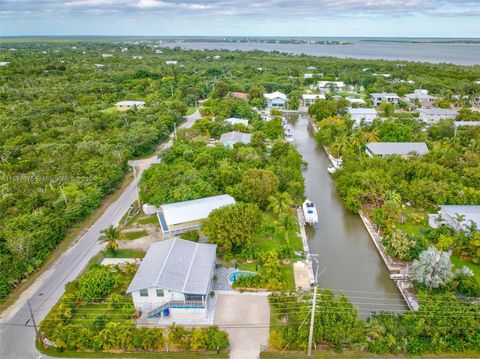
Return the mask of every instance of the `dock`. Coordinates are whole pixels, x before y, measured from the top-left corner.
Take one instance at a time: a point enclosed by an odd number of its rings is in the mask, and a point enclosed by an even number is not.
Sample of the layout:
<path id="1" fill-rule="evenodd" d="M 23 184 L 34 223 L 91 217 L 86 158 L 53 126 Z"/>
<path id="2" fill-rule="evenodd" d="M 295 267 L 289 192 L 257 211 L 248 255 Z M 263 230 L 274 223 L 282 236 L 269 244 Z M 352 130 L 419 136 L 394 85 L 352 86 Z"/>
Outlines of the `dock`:
<path id="1" fill-rule="evenodd" d="M 302 290 L 307 290 L 309 291 L 314 283 L 314 275 L 312 261 L 307 257 L 310 255 L 308 242 L 305 230 L 305 220 L 303 212 L 300 206 L 297 210 L 297 218 L 299 226 L 300 232 L 297 234 L 302 238 L 303 251 L 306 258 L 305 260 L 295 262 L 293 266 L 294 271 L 295 287 Z"/>

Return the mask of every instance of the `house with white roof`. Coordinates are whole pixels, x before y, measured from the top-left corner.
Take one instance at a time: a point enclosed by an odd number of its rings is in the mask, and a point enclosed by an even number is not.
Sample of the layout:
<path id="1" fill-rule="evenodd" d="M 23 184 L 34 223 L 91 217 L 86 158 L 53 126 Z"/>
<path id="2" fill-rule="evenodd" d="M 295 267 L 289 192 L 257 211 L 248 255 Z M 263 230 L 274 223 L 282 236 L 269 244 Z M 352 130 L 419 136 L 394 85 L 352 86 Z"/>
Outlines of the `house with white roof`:
<path id="1" fill-rule="evenodd" d="M 333 90 L 342 90 L 346 87 L 343 81 L 319 81 L 317 84 L 316 88 L 323 93 L 332 91 Z"/>
<path id="2" fill-rule="evenodd" d="M 126 111 L 134 108 L 141 109 L 145 107 L 145 102 L 141 101 L 135 101 L 128 100 L 124 101 L 121 101 L 115 104 L 118 110 L 122 111 Z"/>
<path id="3" fill-rule="evenodd" d="M 434 214 L 428 214 L 428 219 L 430 227 L 435 228 L 442 226 L 449 226 L 458 232 L 463 231 L 470 231 L 473 225 L 478 232 L 480 229 L 480 205 L 441 205 L 439 211 Z"/>
<path id="4" fill-rule="evenodd" d="M 303 107 L 308 107 L 313 104 L 318 100 L 325 100 L 326 98 L 324 94 L 302 94 L 302 103 Z"/>
<path id="5" fill-rule="evenodd" d="M 0 67 L 7 67 L 10 63 L 11 62 L 7 62 L 3 61 L 1 62 L 0 63 Z"/>
<path id="6" fill-rule="evenodd" d="M 170 318 L 177 323 L 191 322 L 207 318 L 208 308 L 212 303 L 209 294 L 212 288 L 212 282 L 216 261 L 216 244 L 197 243 L 177 238 L 173 238 L 154 243 L 150 247 L 142 261 L 126 292 L 132 296 L 134 307 L 146 318 Z"/>
<path id="7" fill-rule="evenodd" d="M 378 114 L 376 109 L 374 108 L 356 108 L 348 107 L 347 109 L 347 113 L 350 114 L 351 118 L 358 124 L 363 120 L 368 123 L 371 123 L 374 119 L 378 118 Z"/>
<path id="8" fill-rule="evenodd" d="M 230 124 L 235 125 L 240 124 L 246 126 L 248 126 L 249 122 L 249 120 L 247 119 L 231 118 L 229 118 L 224 121 Z"/>
<path id="9" fill-rule="evenodd" d="M 305 73 L 303 77 L 305 78 L 303 79 L 310 79 L 314 77 L 314 74 L 310 73 Z"/>
<path id="10" fill-rule="evenodd" d="M 223 195 L 208 197 L 199 199 L 180 202 L 169 204 L 161 205 L 157 215 L 162 230 L 165 235 L 177 235 L 190 230 L 196 230 L 200 229 L 201 222 L 209 216 L 210 212 L 216 209 L 237 203 L 233 197 L 227 194 Z"/>
<path id="11" fill-rule="evenodd" d="M 383 92 L 381 93 L 372 93 L 371 92 L 370 97 L 374 105 L 374 106 L 378 106 L 383 102 L 387 102 L 394 105 L 398 104 L 400 101 L 400 99 L 398 95 L 394 93 L 389 93 Z"/>
<path id="12" fill-rule="evenodd" d="M 283 109 L 285 106 L 288 99 L 286 95 L 280 92 L 276 91 L 272 93 L 265 93 L 264 96 L 267 102 L 266 105 L 267 108 L 277 108 Z"/>
<path id="13" fill-rule="evenodd" d="M 95 67 L 99 69 L 103 68 L 106 66 L 103 64 L 95 64 Z"/>
<path id="14" fill-rule="evenodd" d="M 113 54 L 105 53 L 104 52 L 101 56 L 104 58 L 114 57 L 113 56 Z"/>
<path id="15" fill-rule="evenodd" d="M 165 63 L 168 65 L 177 65 L 178 61 L 174 60 L 167 60 Z"/>
<path id="16" fill-rule="evenodd" d="M 457 109 L 453 109 L 431 108 L 422 108 L 417 110 L 419 114 L 419 119 L 427 124 L 435 124 L 442 120 L 449 119 L 453 119 L 457 117 L 458 111 Z"/>
<path id="17" fill-rule="evenodd" d="M 366 144 L 366 152 L 369 157 L 377 156 L 384 157 L 393 155 L 397 155 L 406 158 L 413 154 L 423 155 L 429 152 L 427 145 L 423 142 L 371 142 Z"/>
<path id="18" fill-rule="evenodd" d="M 345 100 L 351 104 L 353 104 L 362 105 L 362 106 L 366 104 L 365 100 L 361 98 L 345 97 Z"/>
<path id="19" fill-rule="evenodd" d="M 251 140 L 252 134 L 239 132 L 240 131 L 231 131 L 233 132 L 229 132 L 222 134 L 219 140 L 220 143 L 229 148 L 233 148 L 233 146 L 237 143 L 249 144 Z"/>
<path id="20" fill-rule="evenodd" d="M 405 95 L 405 99 L 406 101 L 411 103 L 418 100 L 418 101 L 422 107 L 432 107 L 436 99 L 436 97 L 429 94 L 428 90 L 422 89 L 417 89 L 412 93 L 410 93 Z"/>

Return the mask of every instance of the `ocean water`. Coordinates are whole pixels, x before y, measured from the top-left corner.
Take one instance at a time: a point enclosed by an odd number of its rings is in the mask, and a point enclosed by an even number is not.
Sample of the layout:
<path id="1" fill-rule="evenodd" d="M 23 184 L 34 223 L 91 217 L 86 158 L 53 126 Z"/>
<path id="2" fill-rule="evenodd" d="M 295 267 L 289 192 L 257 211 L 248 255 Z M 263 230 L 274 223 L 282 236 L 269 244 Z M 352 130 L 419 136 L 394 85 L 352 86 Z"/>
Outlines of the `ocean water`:
<path id="1" fill-rule="evenodd" d="M 480 65 L 480 43 L 452 42 L 415 42 L 421 39 L 411 39 L 411 41 L 385 41 L 381 39 L 373 41 L 364 41 L 360 39 L 338 38 L 329 38 L 324 40 L 349 41 L 348 45 L 304 44 L 284 44 L 276 43 L 220 41 L 216 40 L 215 42 L 196 40 L 195 42 L 183 41 L 172 41 L 164 42 L 164 46 L 173 47 L 178 46 L 189 49 L 220 49 L 248 51 L 252 50 L 277 51 L 295 54 L 304 54 L 316 56 L 327 56 L 343 58 L 374 59 L 397 60 L 414 61 L 436 63 L 449 63 L 461 65 Z"/>

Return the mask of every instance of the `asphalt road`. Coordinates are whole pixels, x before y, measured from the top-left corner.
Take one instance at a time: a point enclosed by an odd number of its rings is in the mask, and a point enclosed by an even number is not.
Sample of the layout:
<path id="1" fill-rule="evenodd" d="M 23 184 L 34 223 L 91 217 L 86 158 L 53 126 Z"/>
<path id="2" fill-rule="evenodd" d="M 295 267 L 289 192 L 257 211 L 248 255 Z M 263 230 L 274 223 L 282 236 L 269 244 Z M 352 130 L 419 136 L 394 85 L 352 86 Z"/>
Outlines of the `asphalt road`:
<path id="1" fill-rule="evenodd" d="M 100 231 L 112 225 L 117 226 L 123 216 L 128 210 L 130 206 L 136 199 L 136 190 L 134 180 L 121 194 L 117 200 L 111 204 L 99 219 L 64 253 L 58 259 L 49 270 L 42 274 L 20 297 L 0 318 L 0 359 L 18 359 L 47 358 L 37 351 L 34 345 L 34 338 L 35 334 L 26 300 L 30 302 L 37 324 L 45 317 L 53 306 L 60 298 L 64 292 L 65 284 L 75 279 L 87 265 L 90 259 L 94 256 L 103 248 L 104 244 L 99 243 Z M 149 168 L 154 163 L 160 162 L 157 154 L 151 158 L 129 162 L 136 167 L 138 179 L 145 169 Z M 188 128 L 201 116 L 197 113 L 185 117 L 186 121 L 178 128 Z M 161 148 L 166 149 L 172 145 L 172 139 Z"/>

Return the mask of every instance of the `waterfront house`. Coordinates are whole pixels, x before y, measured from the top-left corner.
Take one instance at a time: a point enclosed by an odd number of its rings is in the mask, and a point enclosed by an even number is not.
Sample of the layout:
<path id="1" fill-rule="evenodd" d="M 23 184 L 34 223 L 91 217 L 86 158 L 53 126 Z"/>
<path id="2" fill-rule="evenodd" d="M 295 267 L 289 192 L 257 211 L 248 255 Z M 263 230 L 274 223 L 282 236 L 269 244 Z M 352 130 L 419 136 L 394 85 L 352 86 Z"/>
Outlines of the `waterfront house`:
<path id="1" fill-rule="evenodd" d="M 458 232 L 463 231 L 468 231 L 474 226 L 478 232 L 480 229 L 480 205 L 441 205 L 439 211 L 434 214 L 428 214 L 428 219 L 430 227 L 435 228 L 446 225 L 449 226 Z"/>
<path id="2" fill-rule="evenodd" d="M 427 145 L 423 142 L 371 142 L 366 144 L 366 152 L 369 157 L 373 157 L 374 155 L 382 157 L 396 155 L 406 158 L 412 154 L 423 155 L 428 153 L 428 149 Z"/>
<path id="3" fill-rule="evenodd" d="M 399 103 L 400 99 L 398 95 L 394 93 L 389 93 L 384 92 L 380 93 L 372 93 L 370 94 L 370 98 L 373 103 L 374 107 L 378 106 L 383 102 L 387 102 L 391 104 L 395 105 Z"/>
<path id="4" fill-rule="evenodd" d="M 431 108 L 423 108 L 417 110 L 419 114 L 419 119 L 427 124 L 435 124 L 442 120 L 449 119 L 455 119 L 458 113 L 458 110 L 454 109 Z"/>
<path id="5" fill-rule="evenodd" d="M 190 230 L 196 230 L 200 229 L 201 222 L 209 216 L 210 212 L 216 209 L 237 203 L 233 197 L 227 194 L 223 195 L 215 196 L 169 204 L 161 205 L 157 215 L 162 230 L 165 235 L 177 235 Z"/>
<path id="6" fill-rule="evenodd" d="M 303 94 L 302 97 L 301 102 L 302 100 L 301 107 L 308 107 L 313 104 L 318 100 L 324 100 L 326 99 L 325 95 L 321 94 Z"/>
<path id="7" fill-rule="evenodd" d="M 265 98 L 267 102 L 266 105 L 267 108 L 272 108 L 283 109 L 285 106 L 288 99 L 286 95 L 280 92 L 276 91 L 276 92 L 264 94 L 264 98 Z"/>
<path id="8" fill-rule="evenodd" d="M 249 120 L 247 119 L 231 118 L 229 118 L 224 121 L 232 125 L 236 125 L 239 124 L 243 125 L 247 127 L 249 123 Z"/>
<path id="9" fill-rule="evenodd" d="M 126 292 L 132 296 L 134 307 L 145 316 L 150 318 L 159 317 L 169 317 L 177 323 L 187 320 L 189 322 L 196 319 L 203 319 L 207 317 L 208 308 L 211 303 L 209 295 L 211 290 L 216 260 L 216 245 L 212 244 L 198 243 L 177 238 L 173 238 L 152 244 L 141 263 Z"/>
<path id="10" fill-rule="evenodd" d="M 417 101 L 418 101 L 421 107 L 423 107 L 428 108 L 433 106 L 436 99 L 436 97 L 429 94 L 427 90 L 421 89 L 417 89 L 412 93 L 410 93 L 405 95 L 405 99 L 406 101 L 411 103 Z"/>
<path id="11" fill-rule="evenodd" d="M 356 108 L 348 107 L 347 110 L 348 114 L 350 114 L 351 118 L 358 124 L 363 120 L 368 123 L 372 122 L 374 119 L 378 118 L 378 114 L 376 109 L 374 108 Z"/>
<path id="12" fill-rule="evenodd" d="M 239 143 L 249 144 L 251 140 L 252 134 L 244 133 L 236 131 L 231 131 L 233 132 L 229 132 L 222 134 L 219 140 L 220 143 L 229 148 L 233 148 L 234 144 Z"/>
<path id="13" fill-rule="evenodd" d="M 126 101 L 122 101 L 115 104 L 118 110 L 122 111 L 126 111 L 134 108 L 141 109 L 145 107 L 145 102 L 141 101 L 132 101 L 128 100 Z"/>

